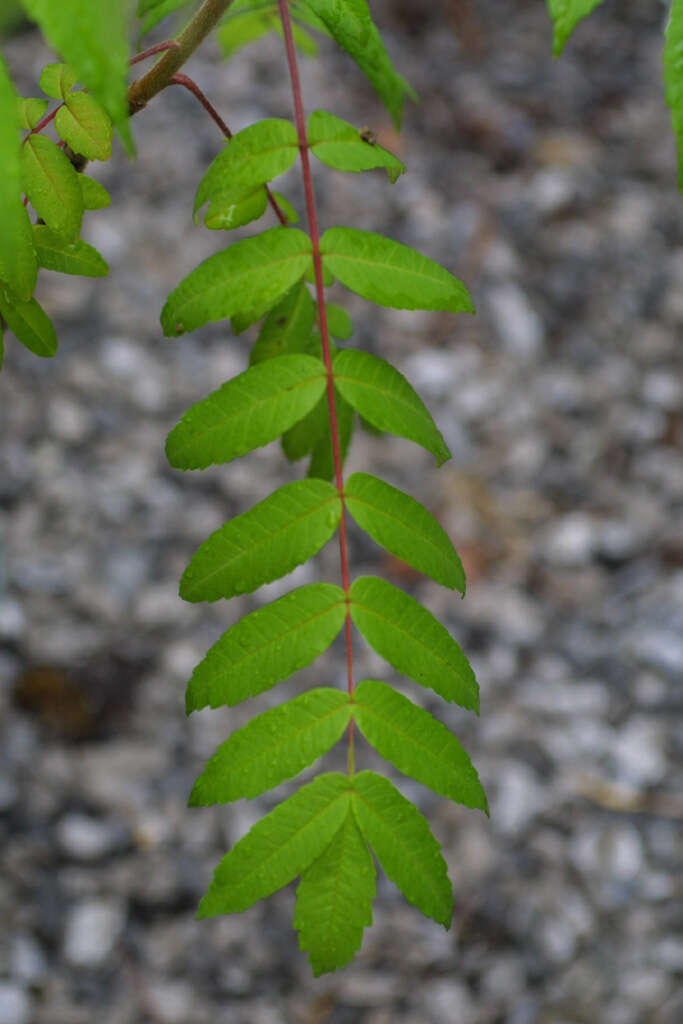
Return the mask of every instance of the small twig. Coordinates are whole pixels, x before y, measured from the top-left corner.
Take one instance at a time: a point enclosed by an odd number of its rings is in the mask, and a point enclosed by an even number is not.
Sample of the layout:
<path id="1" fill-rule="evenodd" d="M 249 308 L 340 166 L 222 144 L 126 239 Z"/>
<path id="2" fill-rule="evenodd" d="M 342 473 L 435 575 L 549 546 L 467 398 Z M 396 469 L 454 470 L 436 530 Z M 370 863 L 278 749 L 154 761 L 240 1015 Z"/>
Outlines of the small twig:
<path id="1" fill-rule="evenodd" d="M 40 132 L 52 122 L 60 108 L 65 105 L 64 104 L 63 100 L 51 113 L 43 117 L 31 130 L 22 141 L 22 145 L 24 145 L 30 136 Z"/>
<path id="2" fill-rule="evenodd" d="M 145 60 L 151 56 L 166 50 L 175 49 L 180 50 L 180 44 L 175 40 L 167 40 L 167 41 L 159 43 L 137 54 L 128 61 L 130 67 Z"/>

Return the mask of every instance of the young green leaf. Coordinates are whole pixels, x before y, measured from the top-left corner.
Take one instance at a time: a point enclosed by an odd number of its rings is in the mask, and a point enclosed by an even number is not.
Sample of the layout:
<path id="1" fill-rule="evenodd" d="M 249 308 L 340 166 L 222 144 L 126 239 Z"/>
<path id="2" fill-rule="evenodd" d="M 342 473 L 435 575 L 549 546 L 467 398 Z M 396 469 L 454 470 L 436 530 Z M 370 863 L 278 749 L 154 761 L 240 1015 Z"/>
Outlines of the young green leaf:
<path id="1" fill-rule="evenodd" d="M 83 202 L 85 210 L 93 210 L 105 208 L 111 205 L 111 196 L 101 183 L 95 179 L 81 173 L 78 178 L 83 198 Z"/>
<path id="2" fill-rule="evenodd" d="M 329 415 L 327 399 L 324 394 L 306 416 L 286 432 L 282 438 L 282 450 L 289 461 L 294 462 L 299 460 L 310 454 L 317 443 L 324 435 L 329 422 Z"/>
<path id="3" fill-rule="evenodd" d="M 37 22 L 49 44 L 60 53 L 75 75 L 102 105 L 118 129 L 127 151 L 132 154 L 134 149 L 129 123 L 129 109 L 127 89 L 129 48 L 128 41 L 128 5 L 124 3 L 94 3 L 89 0 L 21 0 L 30 17 Z"/>
<path id="4" fill-rule="evenodd" d="M 52 63 L 45 66 L 42 70 L 39 83 L 41 89 L 47 97 L 63 100 L 77 82 L 77 76 L 65 63 Z"/>
<path id="5" fill-rule="evenodd" d="M 427 916 L 449 929 L 453 911 L 453 896 L 445 862 L 441 854 L 439 844 L 433 835 L 426 820 L 412 803 L 402 796 L 390 781 L 368 770 L 354 776 L 352 806 L 362 834 L 375 852 L 386 874 L 399 888 L 407 900 Z"/>
<path id="6" fill-rule="evenodd" d="M 366 141 L 358 130 L 347 122 L 319 109 L 309 116 L 307 131 L 309 144 L 314 155 L 324 164 L 338 170 L 348 172 L 360 172 L 384 167 L 393 184 L 405 170 L 405 166 L 392 154 L 381 146 Z"/>
<path id="7" fill-rule="evenodd" d="M 320 856 L 340 828 L 347 814 L 350 798 L 350 785 L 347 777 L 339 773 L 329 773 L 322 775 L 300 789 L 254 825 L 223 859 L 215 870 L 213 881 L 201 902 L 197 916 L 201 918 L 217 915 L 244 911 L 257 902 L 288 884 Z"/>
<path id="8" fill-rule="evenodd" d="M 187 688 L 186 703 L 187 713 L 207 707 L 233 706 L 274 686 L 317 659 L 331 644 L 343 626 L 347 614 L 344 591 L 336 585 L 320 583 L 300 587 L 269 604 L 245 616 L 224 634 L 195 668 Z"/>
<path id="9" fill-rule="evenodd" d="M 188 410 L 167 438 L 166 449 L 168 460 L 175 469 L 200 469 L 216 463 L 225 463 L 275 439 L 305 415 L 317 402 L 324 390 L 326 378 L 324 365 L 318 360 L 306 355 L 285 355 L 251 367 L 247 371 L 224 383 L 222 387 Z"/>
<path id="10" fill-rule="evenodd" d="M 84 207 L 83 196 L 76 171 L 66 155 L 47 137 L 33 133 L 27 139 L 21 150 L 23 187 L 34 209 L 50 228 L 70 242 L 79 236 Z"/>
<path id="11" fill-rule="evenodd" d="M 314 305 L 304 281 L 300 281 L 268 312 L 250 355 L 250 365 L 254 365 L 280 355 L 308 352 L 315 319 Z"/>
<path id="12" fill-rule="evenodd" d="M 48 105 L 48 101 L 40 98 L 21 98 L 18 103 L 18 117 L 21 130 L 28 131 L 34 128 L 45 114 Z"/>
<path id="13" fill-rule="evenodd" d="M 343 824 L 323 853 L 304 872 L 297 890 L 294 924 L 299 933 L 300 948 L 308 953 L 315 977 L 347 965 L 360 948 L 364 928 L 372 923 L 372 903 L 376 894 L 376 871 L 373 858 L 359 829 L 353 812 L 350 807 Z"/>
<path id="14" fill-rule="evenodd" d="M 142 11 L 138 8 L 138 16 L 140 17 L 145 14 L 140 30 L 139 38 L 140 40 L 151 31 L 158 24 L 170 14 L 183 8 L 189 5 L 194 0 L 157 0 L 152 4 L 147 5 L 146 12 Z"/>
<path id="15" fill-rule="evenodd" d="M 109 269 L 105 260 L 93 247 L 81 240 L 69 242 L 44 225 L 35 225 L 33 229 L 34 239 L 39 265 L 46 269 L 68 274 L 92 277 L 102 277 L 108 274 Z"/>
<path id="16" fill-rule="evenodd" d="M 43 358 L 50 358 L 56 354 L 58 342 L 55 330 L 49 318 L 37 301 L 32 297 L 27 303 L 13 296 L 0 286 L 0 314 L 17 339 L 34 354 Z"/>
<path id="17" fill-rule="evenodd" d="M 212 230 L 230 230 L 235 229 L 260 218 L 266 210 L 268 203 L 267 193 L 264 186 L 260 186 L 246 194 L 241 190 L 237 193 L 221 193 L 212 198 L 204 218 L 205 226 Z"/>
<path id="18" fill-rule="evenodd" d="M 353 58 L 367 77 L 392 116 L 396 127 L 400 127 L 406 94 L 415 100 L 415 93 L 405 79 L 394 69 L 378 30 L 371 17 L 367 0 L 306 0 L 301 6 L 309 8 L 326 27 L 339 46 Z"/>
<path id="19" fill-rule="evenodd" d="M 403 375 L 386 361 L 369 353 L 352 349 L 347 349 L 338 353 L 334 361 L 335 384 L 342 395 L 358 413 L 379 429 L 413 441 L 433 453 L 439 466 L 451 457 L 446 444 L 424 404 Z"/>
<path id="20" fill-rule="evenodd" d="M 218 749 L 196 781 L 189 802 L 189 806 L 204 806 L 257 796 L 294 777 L 328 751 L 337 743 L 349 723 L 351 712 L 348 694 L 332 688 L 317 688 L 264 712 L 233 734 Z"/>
<path id="21" fill-rule="evenodd" d="M 679 0 L 673 0 L 666 29 L 664 53 L 664 74 L 666 89 L 666 100 L 670 109 L 674 133 L 677 142 L 679 191 L 683 191 L 683 3 Z"/>
<path id="22" fill-rule="evenodd" d="M 57 132 L 75 153 L 81 154 L 90 160 L 106 161 L 111 157 L 112 137 L 112 124 L 110 118 L 95 98 L 87 93 L 80 91 L 67 94 L 64 105 L 59 108 L 56 115 L 55 124 Z"/>
<path id="23" fill-rule="evenodd" d="M 345 500 L 348 511 L 358 524 L 379 544 L 396 556 L 445 586 L 465 593 L 465 576 L 461 560 L 446 533 L 435 518 L 415 499 L 373 476 L 363 473 L 356 473 L 349 478 L 345 486 Z"/>
<path id="24" fill-rule="evenodd" d="M 313 448 L 310 463 L 307 473 L 308 478 L 317 478 L 325 480 L 333 480 L 335 471 L 333 450 L 329 414 L 326 414 L 324 434 L 316 442 Z M 335 397 L 339 433 L 340 451 L 343 465 L 350 447 L 355 423 L 355 414 L 353 408 L 338 392 Z"/>
<path id="25" fill-rule="evenodd" d="M 488 812 L 488 806 L 485 793 L 469 757 L 460 743 L 441 722 L 383 682 L 365 680 L 354 689 L 353 716 L 365 738 L 378 752 L 406 776 L 413 778 L 437 793 L 459 803 Z"/>
<path id="26" fill-rule="evenodd" d="M 190 602 L 213 601 L 252 591 L 287 574 L 321 550 L 337 529 L 341 516 L 341 502 L 336 488 L 321 480 L 300 480 L 285 485 L 246 512 L 235 517 L 210 536 L 197 551 L 181 579 L 180 596 Z"/>
<path id="27" fill-rule="evenodd" d="M 350 339 L 353 333 L 353 324 L 351 318 L 346 309 L 335 304 L 329 303 L 325 304 L 329 332 L 335 338 L 341 341 L 345 341 Z"/>
<path id="28" fill-rule="evenodd" d="M 432 689 L 444 699 L 479 713 L 479 690 L 474 673 L 460 647 L 442 624 L 413 598 L 385 581 L 375 577 L 361 577 L 354 582 L 350 591 L 350 612 L 354 623 L 373 649 L 389 662 L 397 671 Z"/>
<path id="29" fill-rule="evenodd" d="M 559 56 L 570 36 L 579 22 L 590 14 L 604 0 L 547 0 L 550 13 L 554 23 L 554 29 L 553 52 L 554 56 Z"/>
<path id="30" fill-rule="evenodd" d="M 474 312 L 472 301 L 464 285 L 442 266 L 411 248 L 381 235 L 356 229 L 339 227 L 327 230 L 320 241 L 324 264 L 346 287 L 369 300 L 385 306 L 401 309 L 439 310 L 453 312 Z"/>
<path id="31" fill-rule="evenodd" d="M 298 224 L 300 219 L 296 210 L 290 201 L 283 195 L 271 189 L 271 194 L 273 198 L 286 218 L 288 224 L 293 225 Z"/>
<path id="32" fill-rule="evenodd" d="M 20 197 L 21 187 L 18 99 L 3 59 L 0 54 L 0 166 L 2 170 L 2 186 L 0 190 L 0 281 L 5 282 L 21 301 L 27 302 L 33 293 L 37 276 L 37 262 L 29 217 Z"/>
<path id="33" fill-rule="evenodd" d="M 172 336 L 195 329 L 207 323 L 229 318 L 241 313 L 250 313 L 257 308 L 265 312 L 302 277 L 311 261 L 312 248 L 310 238 L 300 230 L 274 227 L 257 236 L 237 242 L 228 248 L 209 257 L 187 276 L 169 296 L 161 313 L 161 322 L 165 335 Z"/>
<path id="34" fill-rule="evenodd" d="M 225 57 L 230 58 L 239 50 L 261 38 L 276 27 L 278 21 L 277 17 L 270 12 L 258 11 L 245 11 L 235 15 L 230 14 L 219 28 L 216 34 L 217 39 Z"/>

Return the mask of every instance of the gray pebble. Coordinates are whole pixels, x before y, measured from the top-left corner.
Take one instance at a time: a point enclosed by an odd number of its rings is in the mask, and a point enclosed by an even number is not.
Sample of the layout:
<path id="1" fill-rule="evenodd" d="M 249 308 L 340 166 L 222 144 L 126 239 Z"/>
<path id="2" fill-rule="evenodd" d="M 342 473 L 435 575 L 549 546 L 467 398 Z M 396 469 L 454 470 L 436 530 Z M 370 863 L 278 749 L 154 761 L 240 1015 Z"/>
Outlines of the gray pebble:
<path id="1" fill-rule="evenodd" d="M 16 984 L 0 980 L 0 1024 L 29 1024 L 31 1013 L 31 1001 L 25 990 Z"/>

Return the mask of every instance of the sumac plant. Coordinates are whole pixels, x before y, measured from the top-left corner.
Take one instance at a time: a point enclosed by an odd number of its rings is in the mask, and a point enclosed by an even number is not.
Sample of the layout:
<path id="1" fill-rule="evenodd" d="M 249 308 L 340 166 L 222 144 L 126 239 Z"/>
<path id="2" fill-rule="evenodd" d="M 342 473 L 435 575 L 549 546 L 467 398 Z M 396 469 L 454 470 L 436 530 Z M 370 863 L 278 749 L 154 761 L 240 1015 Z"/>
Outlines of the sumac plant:
<path id="1" fill-rule="evenodd" d="M 164 335 L 176 337 L 210 322 L 228 321 L 237 335 L 260 321 L 248 368 L 189 409 L 168 436 L 166 450 L 172 468 L 191 471 L 229 462 L 279 438 L 289 460 L 309 459 L 305 478 L 288 483 L 217 530 L 199 547 L 180 581 L 180 595 L 189 602 L 213 602 L 253 591 L 290 573 L 339 535 L 340 581 L 304 585 L 247 615 L 226 631 L 193 672 L 186 692 L 186 711 L 236 705 L 271 688 L 313 662 L 344 632 L 348 688 L 320 686 L 260 714 L 221 744 L 194 785 L 189 804 L 201 806 L 253 798 L 296 776 L 345 737 L 349 771 L 322 773 L 278 804 L 225 854 L 199 907 L 199 918 L 242 911 L 298 878 L 294 925 L 316 975 L 347 965 L 359 948 L 376 892 L 376 860 L 413 906 L 448 929 L 454 902 L 445 860 L 424 816 L 386 777 L 355 765 L 355 730 L 396 769 L 444 797 L 488 813 L 486 795 L 461 742 L 436 718 L 382 679 L 354 679 L 353 629 L 398 673 L 469 711 L 479 712 L 479 689 L 470 664 L 448 630 L 412 597 L 379 577 L 353 577 L 347 546 L 348 517 L 386 550 L 454 592 L 465 593 L 463 565 L 443 528 L 417 500 L 367 472 L 344 476 L 344 462 L 357 421 L 423 446 L 440 465 L 451 456 L 442 435 L 415 389 L 392 364 L 349 343 L 354 330 L 348 313 L 325 298 L 333 280 L 373 303 L 398 309 L 473 313 L 473 303 L 464 285 L 447 269 L 398 241 L 351 225 L 319 227 L 311 170 L 313 158 L 337 171 L 359 174 L 380 169 L 393 185 L 406 169 L 371 133 L 321 109 L 305 115 L 296 52 L 314 53 L 316 32 L 333 38 L 363 70 L 399 127 L 410 86 L 394 67 L 365 0 L 138 0 L 138 40 L 174 11 L 185 13 L 185 25 L 175 38 L 131 55 L 128 0 L 21 0 L 60 58 L 40 74 L 41 98 L 19 98 L 0 59 L 0 319 L 37 356 L 54 356 L 58 341 L 48 316 L 34 297 L 38 269 L 93 276 L 106 275 L 106 262 L 80 235 L 84 213 L 110 204 L 106 190 L 85 172 L 89 161 L 109 159 L 114 128 L 131 156 L 134 152 L 130 120 L 170 84 L 189 89 L 216 123 L 226 142 L 195 190 L 194 216 L 210 229 L 228 231 L 271 215 L 277 223 L 212 254 L 176 286 L 160 312 Z M 282 69 L 292 85 L 293 119 L 267 118 L 234 135 L 196 84 L 179 70 L 204 38 L 214 31 L 226 57 L 273 30 L 283 39 Z M 676 0 L 666 41 L 667 85 L 677 133 L 683 123 L 683 0 Z M 549 0 L 558 53 L 578 21 L 597 5 L 595 0 Z M 303 182 L 307 228 L 300 227 L 293 205 L 269 185 L 299 160 Z M 137 79 L 132 69 L 148 57 L 155 63 Z"/>

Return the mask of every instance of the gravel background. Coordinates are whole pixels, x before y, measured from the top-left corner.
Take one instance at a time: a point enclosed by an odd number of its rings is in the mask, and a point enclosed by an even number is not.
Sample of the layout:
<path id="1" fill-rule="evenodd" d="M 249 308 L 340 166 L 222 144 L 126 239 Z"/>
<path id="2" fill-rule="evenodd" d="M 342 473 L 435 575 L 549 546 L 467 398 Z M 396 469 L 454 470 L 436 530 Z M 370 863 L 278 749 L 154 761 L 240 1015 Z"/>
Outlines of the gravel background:
<path id="1" fill-rule="evenodd" d="M 86 236 L 110 261 L 108 281 L 43 276 L 38 295 L 58 326 L 60 353 L 43 364 L 8 339 L 0 390 L 0 832 L 0 1024 L 442 1024 L 673 1024 L 683 1018 L 681 683 L 683 676 L 683 373 L 679 337 L 683 322 L 683 216 L 660 69 L 664 6 L 651 0 L 609 1 L 580 29 L 561 62 L 550 59 L 550 25 L 542 0 L 516 0 L 512 18 L 495 2 L 379 0 L 372 5 L 398 66 L 422 94 L 399 139 L 352 62 L 332 49 L 303 68 L 306 102 L 373 129 L 407 161 L 408 173 L 392 189 L 380 172 L 359 179 L 318 168 L 321 221 L 384 231 L 446 263 L 468 283 L 478 308 L 477 318 L 383 311 L 352 298 L 357 343 L 401 366 L 428 401 L 455 457 L 438 472 L 422 449 L 397 439 L 357 437 L 348 468 L 371 470 L 416 495 L 439 515 L 467 564 L 470 588 L 464 602 L 404 570 L 356 532 L 352 539 L 356 572 L 378 572 L 411 591 L 447 623 L 471 657 L 482 686 L 481 719 L 423 698 L 464 741 L 490 794 L 491 821 L 399 780 L 429 817 L 450 865 L 457 907 L 450 933 L 425 920 L 383 879 L 363 950 L 349 970 L 314 982 L 291 927 L 293 886 L 240 916 L 195 923 L 194 910 L 219 857 L 282 793 L 228 808 L 187 810 L 186 797 L 207 756 L 232 729 L 303 685 L 343 682 L 343 651 L 338 646 L 297 681 L 242 708 L 183 716 L 183 692 L 192 668 L 222 631 L 246 611 L 304 581 L 338 576 L 335 548 L 253 599 L 208 607 L 186 605 L 177 598 L 177 580 L 193 550 L 212 530 L 292 477 L 275 444 L 229 466 L 186 476 L 167 468 L 162 442 L 183 410 L 247 364 L 248 343 L 215 326 L 176 341 L 161 337 L 157 315 L 170 288 L 225 240 L 191 224 L 192 189 L 221 145 L 215 127 L 186 93 L 171 89 L 134 120 L 140 158 L 132 165 L 121 154 L 93 171 L 115 198 L 111 209 L 89 214 Z M 223 66 L 211 44 L 187 67 L 236 131 L 259 117 L 290 115 L 281 45 L 271 39 Z M 10 39 L 3 47 L 18 81 L 30 96 L 48 55 L 30 32 Z M 391 676 L 358 641 L 359 670 Z M 296 172 L 280 188 L 300 204 Z"/>

